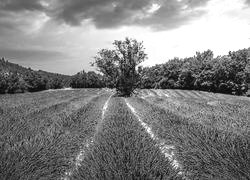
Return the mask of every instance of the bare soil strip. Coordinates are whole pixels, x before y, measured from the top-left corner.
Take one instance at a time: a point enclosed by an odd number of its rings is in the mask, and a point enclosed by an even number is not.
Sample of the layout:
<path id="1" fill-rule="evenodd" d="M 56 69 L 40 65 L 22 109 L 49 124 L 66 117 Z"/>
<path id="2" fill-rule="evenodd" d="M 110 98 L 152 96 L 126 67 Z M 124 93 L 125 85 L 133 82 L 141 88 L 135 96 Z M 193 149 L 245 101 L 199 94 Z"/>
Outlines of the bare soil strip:
<path id="1" fill-rule="evenodd" d="M 108 105 L 109 102 L 112 96 L 112 94 L 105 103 L 102 110 L 102 121 L 104 119 L 106 111 L 107 111 Z"/>
<path id="2" fill-rule="evenodd" d="M 86 180 L 93 179 L 100 179 L 104 180 L 117 179 L 179 179 L 178 171 L 172 168 L 168 159 L 165 159 L 159 148 L 156 147 L 156 143 L 152 139 L 149 134 L 146 133 L 134 115 L 127 106 L 123 98 L 115 97 L 110 99 L 103 121 L 100 128 L 96 133 L 94 138 L 93 145 L 86 152 L 85 157 L 81 163 L 78 170 L 74 173 L 73 178 Z"/>
<path id="3" fill-rule="evenodd" d="M 176 161 L 175 155 L 173 150 L 175 149 L 174 146 L 168 145 L 163 140 L 159 138 L 155 135 L 150 127 L 144 122 L 142 120 L 139 115 L 136 111 L 129 103 L 126 98 L 125 101 L 127 105 L 133 113 L 136 116 L 140 123 L 153 140 L 157 142 L 157 146 L 161 151 L 164 154 L 165 158 L 169 158 L 168 159 L 172 164 L 173 168 L 180 169 L 181 169 L 181 166 L 177 160 Z"/>
<path id="4" fill-rule="evenodd" d="M 64 177 L 60 178 L 63 180 L 69 180 L 72 175 L 73 175 L 74 171 L 78 171 L 78 170 L 81 165 L 81 163 L 84 159 L 86 155 L 86 151 L 93 145 L 94 139 L 93 137 L 95 136 L 94 134 L 94 136 L 88 139 L 87 139 L 85 143 L 83 143 L 83 147 L 81 147 L 79 152 L 76 156 L 74 161 L 74 165 L 73 168 L 65 172 L 65 173 Z M 105 116 L 106 110 L 107 112 L 108 105 L 110 100 L 113 95 L 112 93 L 106 101 L 102 108 L 102 112 L 101 121 L 98 121 L 96 127 L 102 122 Z M 99 128 L 96 128 L 96 130 L 95 134 L 97 133 L 98 129 Z"/>

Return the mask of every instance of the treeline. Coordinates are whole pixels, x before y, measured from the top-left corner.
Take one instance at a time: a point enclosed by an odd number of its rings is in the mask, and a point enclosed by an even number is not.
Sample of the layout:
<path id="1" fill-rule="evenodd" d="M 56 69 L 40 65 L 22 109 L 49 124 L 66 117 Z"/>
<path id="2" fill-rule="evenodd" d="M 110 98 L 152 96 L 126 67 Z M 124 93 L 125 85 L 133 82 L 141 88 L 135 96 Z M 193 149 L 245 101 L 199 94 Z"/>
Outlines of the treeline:
<path id="1" fill-rule="evenodd" d="M 0 59 L 0 93 L 12 93 L 33 92 L 40 91 L 50 89 L 57 89 L 65 87 L 69 87 L 70 83 L 70 76 L 53 73 L 49 73 L 44 71 L 38 70 L 40 71 L 35 71 L 29 68 L 25 68 L 16 64 L 7 61 L 4 58 Z"/>
<path id="2" fill-rule="evenodd" d="M 135 85 L 139 88 L 181 89 L 194 90 L 199 90 L 237 95 L 241 95 L 245 94 L 250 86 L 250 48 L 241 50 L 233 52 L 229 52 L 228 55 L 215 57 L 210 49 L 202 53 L 197 52 L 195 56 L 183 59 L 177 58 L 172 59 L 163 64 L 159 64 L 151 67 L 138 67 L 139 77 L 139 82 Z M 107 76 L 96 73 L 92 71 L 88 72 L 82 71 L 72 76 L 64 75 L 42 71 L 35 71 L 29 68 L 25 68 L 16 64 L 8 62 L 2 58 L 0 61 L 0 93 L 33 92 L 50 89 L 58 89 L 66 87 L 79 88 L 100 88 L 104 87 L 115 88 L 117 85 L 116 81 L 111 81 Z M 115 71 L 111 66 L 107 65 L 111 72 Z M 114 77 L 115 80 L 118 77 Z"/>
<path id="3" fill-rule="evenodd" d="M 201 53 L 197 51 L 196 56 L 182 59 L 178 58 L 172 59 L 163 64 L 156 65 L 152 67 L 141 68 L 140 71 L 141 78 L 140 83 L 140 88 L 159 88 L 164 89 L 169 88 L 193 90 L 200 90 L 214 92 L 224 93 L 229 94 L 242 95 L 246 93 L 250 84 L 250 48 L 247 49 L 239 50 L 235 52 L 231 52 L 227 55 L 223 56 L 214 57 L 213 52 L 210 50 Z"/>
<path id="4" fill-rule="evenodd" d="M 92 71 L 87 72 L 87 74 L 84 70 L 71 77 L 70 86 L 70 87 L 75 88 L 99 88 L 106 87 L 106 84 L 103 76 Z"/>
<path id="5" fill-rule="evenodd" d="M 60 74 L 52 73 L 40 70 L 38 71 L 33 70 L 30 68 L 26 68 L 21 66 L 17 64 L 11 63 L 2 58 L 0 61 L 0 94 L 9 93 L 35 92 L 44 90 L 53 89 L 59 89 L 67 87 L 78 88 L 98 88 L 105 87 L 105 84 L 103 80 L 103 76 L 92 71 L 86 73 L 86 72 L 82 71 L 73 76 L 64 75 Z"/>

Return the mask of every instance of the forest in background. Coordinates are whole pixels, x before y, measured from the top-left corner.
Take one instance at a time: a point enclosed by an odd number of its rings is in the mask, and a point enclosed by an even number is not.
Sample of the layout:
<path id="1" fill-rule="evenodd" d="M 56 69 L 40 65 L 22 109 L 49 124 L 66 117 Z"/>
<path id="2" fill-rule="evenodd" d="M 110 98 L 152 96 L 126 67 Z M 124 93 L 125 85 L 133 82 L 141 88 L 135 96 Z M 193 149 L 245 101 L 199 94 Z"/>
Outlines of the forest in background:
<path id="1" fill-rule="evenodd" d="M 3 57 L 0 61 L 0 94 L 9 93 L 35 92 L 44 90 L 53 89 L 59 89 L 68 87 L 77 88 L 97 88 L 104 87 L 102 80 L 102 76 L 92 71 L 87 73 L 83 72 L 85 71 L 80 72 L 73 76 L 59 74 L 57 73 L 52 73 L 40 70 L 36 71 L 30 68 L 26 68 L 14 63 L 8 62 Z"/>
<path id="2" fill-rule="evenodd" d="M 150 88 L 163 89 L 177 89 L 198 90 L 223 93 L 227 94 L 242 95 L 246 94 L 250 85 L 250 48 L 227 53 L 229 55 L 214 57 L 213 52 L 209 50 L 202 52 L 197 52 L 195 56 L 181 59 L 182 58 L 176 58 L 168 60 L 166 63 L 160 64 L 150 67 L 139 67 L 138 72 L 140 77 L 136 87 L 148 89 Z M 41 70 L 37 71 L 9 62 L 2 58 L 0 61 L 0 93 L 10 93 L 33 92 L 51 89 L 58 89 L 66 87 L 79 88 L 100 88 L 105 87 L 114 88 L 116 84 L 112 84 L 105 76 L 93 71 L 88 72 L 82 71 L 72 76 L 46 72 Z"/>
<path id="3" fill-rule="evenodd" d="M 69 86 L 70 81 L 71 77 L 70 76 L 53 73 L 51 73 L 44 71 L 39 70 L 39 71 L 32 70 L 31 68 L 26 68 L 19 65 L 7 61 L 3 58 L 1 59 L 0 60 L 0 93 L 12 93 L 33 92 L 40 91 L 48 89 L 57 89 L 61 88 L 65 86 Z"/>
<path id="4" fill-rule="evenodd" d="M 250 83 L 250 48 L 244 49 L 233 52 L 229 51 L 228 55 L 214 57 L 213 53 L 210 49 L 201 53 L 197 52 L 195 56 L 183 59 L 177 58 L 172 59 L 163 64 L 155 65 L 156 66 L 142 68 L 140 74 L 141 77 L 140 88 L 148 88 L 171 89 L 201 90 L 204 91 L 215 92 L 228 94 L 241 95 L 247 93 Z"/>

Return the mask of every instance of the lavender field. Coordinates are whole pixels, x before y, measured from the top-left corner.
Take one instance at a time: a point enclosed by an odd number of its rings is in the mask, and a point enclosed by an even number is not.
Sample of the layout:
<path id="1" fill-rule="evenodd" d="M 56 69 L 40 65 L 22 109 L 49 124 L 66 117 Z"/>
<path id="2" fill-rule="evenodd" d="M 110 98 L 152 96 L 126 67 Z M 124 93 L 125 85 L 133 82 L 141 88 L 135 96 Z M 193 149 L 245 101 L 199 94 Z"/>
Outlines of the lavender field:
<path id="1" fill-rule="evenodd" d="M 64 90 L 51 90 L 34 93 L 7 95 L 0 95 L 0 179 L 42 179 L 60 179 L 64 180 L 77 179 L 144 179 L 221 179 L 250 179 L 250 98 L 197 91 L 177 90 L 162 90 L 148 89 L 138 90 L 134 96 L 127 98 L 115 97 L 115 91 L 108 89 L 68 89 Z"/>

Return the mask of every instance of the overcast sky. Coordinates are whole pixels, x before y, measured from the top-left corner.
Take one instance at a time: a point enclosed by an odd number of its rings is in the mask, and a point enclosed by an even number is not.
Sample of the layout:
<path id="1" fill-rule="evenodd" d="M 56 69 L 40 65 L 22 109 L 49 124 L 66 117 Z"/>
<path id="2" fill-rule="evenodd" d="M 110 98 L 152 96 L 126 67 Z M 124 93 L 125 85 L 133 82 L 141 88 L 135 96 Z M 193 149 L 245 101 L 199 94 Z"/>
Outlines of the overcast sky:
<path id="1" fill-rule="evenodd" d="M 0 0 L 0 57 L 5 57 L 11 61 L 31 68 L 67 74 L 74 74 L 83 69 L 87 71 L 91 70 L 90 63 L 97 52 L 103 48 L 111 48 L 113 40 L 122 40 L 126 37 L 136 38 L 139 41 L 143 41 L 148 55 L 148 60 L 143 65 L 152 65 L 165 62 L 169 59 L 175 57 L 182 57 L 193 56 L 196 51 L 203 51 L 209 49 L 213 50 L 215 55 L 222 55 L 227 54 L 229 50 L 236 50 L 250 47 L 250 0 Z"/>

